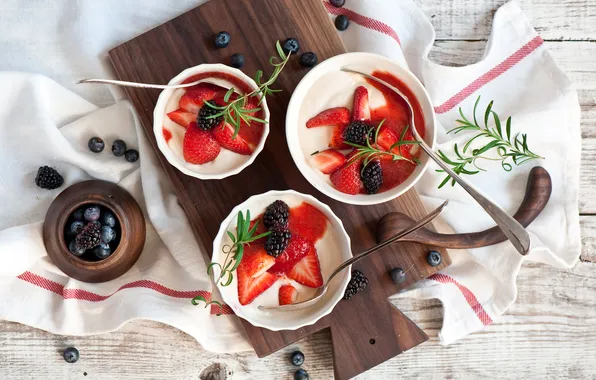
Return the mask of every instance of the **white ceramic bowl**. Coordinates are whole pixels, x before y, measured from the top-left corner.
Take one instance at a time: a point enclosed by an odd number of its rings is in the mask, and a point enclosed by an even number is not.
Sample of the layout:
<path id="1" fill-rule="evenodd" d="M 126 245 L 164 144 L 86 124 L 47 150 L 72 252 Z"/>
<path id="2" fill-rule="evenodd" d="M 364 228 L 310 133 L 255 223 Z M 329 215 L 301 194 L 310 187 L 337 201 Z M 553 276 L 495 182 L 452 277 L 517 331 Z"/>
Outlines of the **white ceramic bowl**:
<path id="1" fill-rule="evenodd" d="M 214 161 L 200 165 L 191 164 L 185 161 L 182 152 L 182 144 L 185 128 L 176 124 L 167 117 L 167 113 L 178 110 L 178 101 L 184 93 L 184 89 L 166 89 L 160 94 L 154 110 L 154 133 L 160 150 L 171 165 L 187 175 L 201 179 L 222 179 L 237 174 L 254 162 L 258 154 L 262 151 L 269 132 L 269 123 L 270 115 L 266 99 L 261 104 L 264 114 L 264 118 L 268 123 L 264 125 L 264 131 L 260 141 L 250 156 L 237 154 L 226 149 L 222 148 L 220 154 Z M 257 85 L 252 79 L 239 70 L 222 64 L 202 64 L 187 69 L 172 79 L 168 84 L 178 84 L 194 75 L 206 72 L 220 72 L 231 74 L 247 83 L 251 88 L 256 89 Z M 221 79 L 210 78 L 209 81 L 227 88 L 232 87 L 231 83 Z M 172 133 L 173 137 L 169 144 L 165 140 L 163 132 L 164 126 Z"/>
<path id="2" fill-rule="evenodd" d="M 321 173 L 308 162 L 311 153 L 320 149 L 325 149 L 331 133 L 332 127 L 315 128 L 307 131 L 317 134 L 324 144 L 314 149 L 311 140 L 305 139 L 306 122 L 320 112 L 329 108 L 344 106 L 351 108 L 353 92 L 358 85 L 365 85 L 371 91 L 372 87 L 361 76 L 340 71 L 343 66 L 361 70 L 366 73 L 371 73 L 376 70 L 388 71 L 404 82 L 414 94 L 418 100 L 422 109 L 425 121 L 425 141 L 433 148 L 436 136 L 434 110 L 429 96 L 422 84 L 409 70 L 397 62 L 375 54 L 358 52 L 339 55 L 324 61 L 313 69 L 304 77 L 296 88 L 289 103 L 286 120 L 286 136 L 290 152 L 295 163 L 302 174 L 315 188 L 330 197 L 345 203 L 360 205 L 378 204 L 394 199 L 407 191 L 418 181 L 428 166 L 429 157 L 423 153 L 419 156 L 421 162 L 405 182 L 388 191 L 372 195 L 365 194 L 351 195 L 340 192 L 333 187 L 328 176 Z"/>
<path id="3" fill-rule="evenodd" d="M 279 199 L 284 200 L 291 208 L 303 202 L 309 203 L 324 213 L 329 222 L 325 236 L 316 243 L 323 280 L 327 279 L 335 267 L 352 257 L 350 239 L 345 230 L 341 221 L 332 211 L 329 207 L 311 196 L 289 190 L 287 191 L 270 191 L 266 193 L 253 196 L 232 210 L 230 214 L 222 223 L 219 231 L 213 243 L 213 262 L 223 263 L 225 258 L 221 250 L 222 246 L 231 243 L 226 231 L 235 233 L 237 215 L 241 210 L 244 214 L 249 209 L 252 219 L 264 212 L 266 206 Z M 285 330 L 294 330 L 314 323 L 331 312 L 336 304 L 342 299 L 346 287 L 350 278 L 351 266 L 334 278 L 326 295 L 316 304 L 307 309 L 296 311 L 262 311 L 258 309 L 259 305 L 278 306 L 278 289 L 283 283 L 280 279 L 251 303 L 247 305 L 241 305 L 238 298 L 236 271 L 232 283 L 224 288 L 219 281 L 217 285 L 224 302 L 229 305 L 238 316 L 246 320 L 255 326 L 269 329 L 274 331 Z M 298 301 L 307 299 L 316 293 L 316 290 L 292 283 L 298 288 Z M 214 265 L 214 278 L 218 278 L 220 273 L 218 267 Z"/>

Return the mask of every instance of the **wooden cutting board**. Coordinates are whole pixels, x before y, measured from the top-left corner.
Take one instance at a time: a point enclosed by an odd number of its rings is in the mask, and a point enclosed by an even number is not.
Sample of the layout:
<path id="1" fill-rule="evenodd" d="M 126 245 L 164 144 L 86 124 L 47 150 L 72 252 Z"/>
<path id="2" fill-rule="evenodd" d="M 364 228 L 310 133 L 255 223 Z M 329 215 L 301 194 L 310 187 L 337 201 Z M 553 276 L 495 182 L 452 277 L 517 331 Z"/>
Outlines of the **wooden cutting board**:
<path id="1" fill-rule="evenodd" d="M 113 49 L 108 53 L 121 80 L 151 83 L 165 83 L 185 69 L 202 63 L 228 63 L 231 55 L 237 52 L 244 54 L 246 62 L 243 71 L 252 78 L 257 69 L 271 70 L 267 60 L 274 52 L 275 41 L 291 37 L 299 38 L 302 52 L 315 51 L 321 60 L 347 52 L 320 0 L 212 0 L 207 3 Z M 339 203 L 318 192 L 304 179 L 292 161 L 285 139 L 285 113 L 292 91 L 308 70 L 301 67 L 295 56 L 275 84 L 284 91 L 268 101 L 271 112 L 271 131 L 263 151 L 252 165 L 239 174 L 222 180 L 202 181 L 185 175 L 170 165 L 158 150 L 153 132 L 153 109 L 160 91 L 128 88 L 127 92 L 156 151 L 177 192 L 180 203 L 186 212 L 198 241 L 204 251 L 209 253 L 221 222 L 235 206 L 253 195 L 272 190 L 292 189 L 313 195 L 330 206 L 342 220 L 352 240 L 352 248 L 355 253 L 374 245 L 378 219 L 390 212 L 399 211 L 417 220 L 426 213 L 416 191 L 411 190 L 398 199 L 381 205 L 361 207 Z M 255 327 L 242 319 L 242 323 L 257 355 L 265 356 L 321 329 L 331 328 L 336 378 L 343 379 L 353 377 L 427 340 L 427 335 L 392 305 L 387 298 L 402 288 L 429 276 L 451 263 L 445 250 L 440 250 L 444 259 L 439 267 L 432 268 L 425 262 L 429 247 L 413 243 L 396 243 L 381 254 L 372 256 L 354 266 L 369 278 L 369 288 L 349 301 L 341 301 L 332 313 L 314 325 L 294 331 L 275 332 Z M 215 49 L 212 42 L 214 33 L 223 30 L 231 32 L 232 42 L 226 49 Z M 387 273 L 394 267 L 410 268 L 406 282 L 397 287 Z"/>

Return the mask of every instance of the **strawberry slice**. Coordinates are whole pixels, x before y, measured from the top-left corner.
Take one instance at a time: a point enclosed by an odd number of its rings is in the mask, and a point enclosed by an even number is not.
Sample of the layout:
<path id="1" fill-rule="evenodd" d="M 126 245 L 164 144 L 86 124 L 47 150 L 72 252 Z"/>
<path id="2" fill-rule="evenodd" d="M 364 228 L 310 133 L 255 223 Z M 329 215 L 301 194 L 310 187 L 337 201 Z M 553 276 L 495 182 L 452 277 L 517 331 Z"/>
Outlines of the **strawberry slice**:
<path id="1" fill-rule="evenodd" d="M 388 151 L 391 146 L 399 141 L 399 137 L 390 129 L 385 127 L 381 127 L 377 139 L 377 143 L 381 148 Z M 398 153 L 398 147 L 394 148 L 394 152 Z"/>
<path id="2" fill-rule="evenodd" d="M 253 243 L 244 246 L 244 253 L 239 268 L 241 265 L 245 274 L 252 278 L 260 276 L 272 267 L 275 263 L 275 258 L 267 254 L 263 245 Z"/>
<path id="3" fill-rule="evenodd" d="M 196 122 L 192 122 L 188 127 L 183 140 L 183 156 L 186 161 L 192 164 L 203 164 L 214 160 L 219 155 L 221 148 L 210 132 L 201 130 L 198 126 Z"/>
<path id="4" fill-rule="evenodd" d="M 336 150 L 330 149 L 320 152 L 315 152 L 311 157 L 311 162 L 313 166 L 317 168 L 324 174 L 330 174 L 334 172 L 346 162 L 346 158 L 343 154 Z"/>
<path id="5" fill-rule="evenodd" d="M 313 288 L 317 288 L 323 286 L 323 281 L 316 249 L 313 245 L 307 255 L 293 267 L 291 271 L 287 273 L 287 277 L 305 286 Z"/>
<path id="6" fill-rule="evenodd" d="M 297 290 L 291 285 L 284 285 L 280 287 L 279 292 L 279 304 L 281 305 L 285 305 L 292 304 L 296 301 L 297 295 Z"/>
<path id="7" fill-rule="evenodd" d="M 238 135 L 233 139 L 234 132 L 234 128 L 230 125 L 228 123 L 224 123 L 223 127 L 221 126 L 216 126 L 212 131 L 214 137 L 217 142 L 224 148 L 232 151 L 239 154 L 244 155 L 250 155 L 252 152 L 252 150 L 246 141 Z"/>
<path id="8" fill-rule="evenodd" d="M 339 191 L 344 193 L 353 195 L 358 194 L 363 190 L 363 184 L 360 178 L 360 168 L 361 166 L 359 161 L 352 161 L 345 164 L 335 172 L 331 174 L 330 179 L 335 188 Z"/>
<path id="9" fill-rule="evenodd" d="M 275 259 L 276 263 L 269 270 L 269 272 L 277 274 L 283 274 L 291 270 L 297 262 L 303 258 L 313 246 L 313 244 L 300 236 L 293 235 L 285 251 Z"/>
<path id="10" fill-rule="evenodd" d="M 335 126 L 329 143 L 329 148 L 340 150 L 344 149 L 348 149 L 352 147 L 344 143 L 344 139 L 343 134 L 344 130 L 347 128 L 348 124 L 341 124 L 343 125 L 339 125 Z"/>
<path id="11" fill-rule="evenodd" d="M 347 108 L 343 107 L 336 107 L 338 108 L 333 108 L 323 111 L 314 117 L 307 121 L 306 126 L 308 128 L 313 128 L 323 126 L 333 126 L 342 125 L 346 124 L 350 122 L 350 112 Z"/>
<path id="12" fill-rule="evenodd" d="M 328 225 L 328 220 L 324 213 L 314 206 L 306 202 L 302 202 L 299 206 L 291 208 L 288 219 L 289 223 L 288 229 L 292 234 L 294 236 L 300 236 L 309 241 L 315 243 L 324 236 Z"/>
<path id="13" fill-rule="evenodd" d="M 371 116 L 369 104 L 369 96 L 368 91 L 365 86 L 360 86 L 355 89 L 354 96 L 352 114 L 352 121 L 359 120 L 370 120 Z"/>
<path id="14" fill-rule="evenodd" d="M 241 305 L 246 305 L 252 302 L 257 297 L 272 286 L 276 282 L 277 278 L 276 276 L 268 272 L 266 272 L 257 277 L 251 277 L 245 270 L 241 264 L 237 269 L 238 298 Z"/>
<path id="15" fill-rule="evenodd" d="M 223 97 L 227 91 L 225 88 L 209 83 L 201 83 L 186 90 L 185 94 L 180 98 L 179 107 L 196 115 L 203 106 L 205 101 L 211 100 L 217 97 Z"/>
<path id="16" fill-rule="evenodd" d="M 188 112 L 183 109 L 178 109 L 167 114 L 168 117 L 174 122 L 183 127 L 187 128 L 190 123 L 194 122 L 197 118 L 197 114 L 195 113 Z"/>

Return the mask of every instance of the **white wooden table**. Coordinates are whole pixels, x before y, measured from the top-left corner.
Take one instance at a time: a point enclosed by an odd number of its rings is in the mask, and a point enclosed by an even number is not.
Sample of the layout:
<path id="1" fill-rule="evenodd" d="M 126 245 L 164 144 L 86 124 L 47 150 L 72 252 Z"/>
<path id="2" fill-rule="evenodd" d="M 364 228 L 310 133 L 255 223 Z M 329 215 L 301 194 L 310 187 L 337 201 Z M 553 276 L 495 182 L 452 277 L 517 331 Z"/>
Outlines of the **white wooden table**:
<path id="1" fill-rule="evenodd" d="M 580 206 L 583 249 L 581 260 L 571 271 L 563 271 L 540 265 L 525 265 L 520 272 L 518 301 L 506 314 L 483 330 L 447 347 L 439 346 L 436 337 L 441 325 L 442 307 L 437 301 L 398 300 L 396 305 L 431 336 L 430 341 L 363 374 L 361 379 L 410 379 L 596 379 L 596 190 L 596 119 L 596 0 L 518 0 L 560 65 L 565 69 L 577 86 L 582 110 L 582 157 Z M 204 351 L 192 338 L 173 328 L 153 322 L 139 321 L 124 326 L 120 331 L 100 336 L 84 337 L 57 336 L 12 322 L 0 322 L 0 379 L 225 379 L 225 372 L 234 373 L 234 379 L 291 379 L 294 369 L 286 358 L 292 347 L 260 360 L 254 353 L 217 355 Z M 506 0 L 416 0 L 434 24 L 437 32 L 437 41 L 431 57 L 441 64 L 462 65 L 473 63 L 481 57 L 488 37 L 494 12 Z M 306 354 L 305 367 L 313 380 L 333 378 L 330 336 L 328 332 L 321 332 L 295 344 Z M 81 361 L 69 365 L 61 359 L 60 351 L 70 345 L 78 347 L 81 352 Z M 203 370 L 209 366 L 213 369 L 211 378 Z"/>

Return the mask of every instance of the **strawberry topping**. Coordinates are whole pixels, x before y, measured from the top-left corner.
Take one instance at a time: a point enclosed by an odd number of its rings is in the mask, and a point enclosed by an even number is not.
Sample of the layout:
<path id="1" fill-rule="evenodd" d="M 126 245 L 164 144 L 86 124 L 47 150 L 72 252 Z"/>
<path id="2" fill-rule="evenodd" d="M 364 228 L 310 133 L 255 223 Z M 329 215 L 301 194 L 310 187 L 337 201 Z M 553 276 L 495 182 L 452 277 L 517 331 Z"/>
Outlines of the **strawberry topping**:
<path id="1" fill-rule="evenodd" d="M 279 292 L 279 304 L 281 305 L 285 305 L 292 304 L 296 301 L 297 295 L 297 290 L 291 285 L 284 285 L 280 287 Z"/>
<path id="2" fill-rule="evenodd" d="M 307 121 L 306 126 L 307 128 L 311 128 L 323 126 L 331 126 L 344 125 L 350 123 L 350 113 L 348 109 L 344 107 L 336 107 L 338 108 L 333 108 L 323 111 L 314 117 Z"/>
<path id="3" fill-rule="evenodd" d="M 335 126 L 330 140 L 329 145 L 330 148 L 339 150 L 352 148 L 352 147 L 344 143 L 344 135 L 343 137 L 344 131 L 348 126 L 346 123 L 345 125 L 341 125 Z"/>
<path id="4" fill-rule="evenodd" d="M 364 120 L 362 121 L 370 120 L 371 116 L 370 108 L 369 103 L 369 96 L 368 91 L 365 86 L 360 86 L 355 89 L 354 96 L 352 114 L 352 121 L 359 120 Z"/>
<path id="5" fill-rule="evenodd" d="M 247 276 L 253 278 L 259 276 L 271 268 L 275 263 L 275 258 L 274 258 L 266 253 L 262 245 L 252 243 L 254 244 L 247 245 L 244 246 L 244 253 L 240 264 Z"/>
<path id="6" fill-rule="evenodd" d="M 307 255 L 295 265 L 291 271 L 287 273 L 287 277 L 305 286 L 313 288 L 317 288 L 323 286 L 323 281 L 316 249 L 313 245 Z"/>
<path id="7" fill-rule="evenodd" d="M 307 202 L 304 202 L 296 207 L 290 209 L 289 220 L 289 229 L 293 236 L 301 236 L 305 239 L 313 243 L 315 243 L 324 236 L 327 228 L 328 220 L 324 213 Z"/>
<path id="8" fill-rule="evenodd" d="M 360 177 L 360 165 L 359 161 L 352 161 L 345 164 L 335 172 L 331 174 L 330 179 L 335 188 L 339 191 L 344 193 L 353 195 L 358 194 L 363 190 L 363 184 Z"/>
<path id="9" fill-rule="evenodd" d="M 257 297 L 274 284 L 277 279 L 276 275 L 266 272 L 257 277 L 252 278 L 241 264 L 237 269 L 238 293 L 239 301 L 241 305 L 246 305 L 252 302 Z"/>
<path id="10" fill-rule="evenodd" d="M 179 107 L 195 115 L 197 115 L 200 109 L 204 106 L 204 102 L 219 97 L 223 97 L 227 91 L 225 88 L 209 83 L 200 83 L 187 89 L 184 95 L 180 98 Z"/>
<path id="11" fill-rule="evenodd" d="M 183 146 L 183 154 L 186 161 L 192 164 L 203 164 L 214 160 L 219 155 L 221 148 L 219 144 L 215 140 L 210 132 L 201 130 L 195 122 L 192 122 L 188 127 L 184 137 Z"/>
<path id="12" fill-rule="evenodd" d="M 239 154 L 244 155 L 250 155 L 252 152 L 252 150 L 246 141 L 239 135 L 233 138 L 234 132 L 234 128 L 230 125 L 225 122 L 223 126 L 216 126 L 212 131 L 214 137 L 217 142 L 224 148 L 232 151 Z"/>
<path id="13" fill-rule="evenodd" d="M 166 114 L 172 121 L 185 128 L 187 128 L 190 123 L 195 122 L 197 118 L 197 114 L 187 111 L 183 109 L 179 109 Z"/>
<path id="14" fill-rule="evenodd" d="M 303 258 L 313 246 L 313 243 L 297 235 L 293 235 L 285 251 L 275 259 L 276 263 L 269 270 L 269 272 L 279 274 L 284 274 L 293 268 L 295 264 Z"/>
<path id="15" fill-rule="evenodd" d="M 346 159 L 344 155 L 336 150 L 329 149 L 324 151 L 315 153 L 311 157 L 311 161 L 314 167 L 318 169 L 324 174 L 330 174 L 334 172 L 346 162 Z"/>

